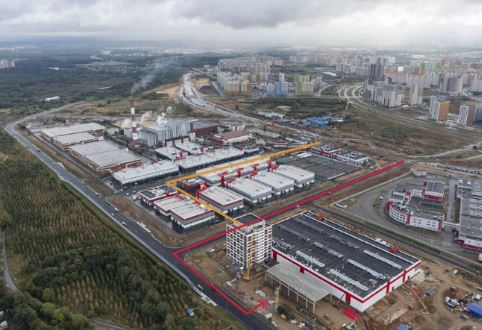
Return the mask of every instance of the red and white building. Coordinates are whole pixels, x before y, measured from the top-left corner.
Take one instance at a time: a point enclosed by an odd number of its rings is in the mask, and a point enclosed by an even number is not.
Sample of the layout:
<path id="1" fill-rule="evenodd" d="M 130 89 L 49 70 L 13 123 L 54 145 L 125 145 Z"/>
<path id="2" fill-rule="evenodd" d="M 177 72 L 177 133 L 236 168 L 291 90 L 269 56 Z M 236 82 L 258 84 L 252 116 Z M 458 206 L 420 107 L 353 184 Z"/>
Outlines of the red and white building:
<path id="1" fill-rule="evenodd" d="M 146 205 L 148 206 L 152 206 L 156 201 L 169 197 L 171 197 L 177 194 L 177 191 L 168 186 L 164 185 L 163 186 L 159 186 L 140 191 L 137 195 L 140 201 Z"/>
<path id="2" fill-rule="evenodd" d="M 223 146 L 227 145 L 231 145 L 237 143 L 245 142 L 253 138 L 252 134 L 250 132 L 243 130 L 232 130 L 234 131 L 229 131 L 217 134 L 214 135 L 213 139 L 218 143 Z"/>
<path id="3" fill-rule="evenodd" d="M 390 218 L 404 225 L 438 232 L 442 231 L 444 227 L 444 216 L 441 203 L 444 198 L 445 184 L 441 182 L 429 181 L 422 183 L 410 183 L 398 185 L 392 193 L 392 195 L 387 202 L 385 207 L 385 211 Z M 423 201 L 440 208 L 439 212 L 423 207 Z"/>
<path id="4" fill-rule="evenodd" d="M 363 312 L 401 286 L 420 271 L 420 260 L 401 251 L 396 247 L 387 245 L 355 232 L 341 225 L 328 220 L 318 220 L 314 214 L 307 212 L 288 219 L 273 226 L 273 259 L 286 268 L 290 267 L 296 269 L 301 279 L 307 279 L 306 283 L 316 283 L 330 294 L 358 311 Z"/>
<path id="5" fill-rule="evenodd" d="M 244 206 L 244 197 L 228 189 L 221 187 L 217 186 L 213 186 L 203 189 L 201 189 L 198 193 L 199 198 L 224 213 L 229 214 L 242 210 Z"/>

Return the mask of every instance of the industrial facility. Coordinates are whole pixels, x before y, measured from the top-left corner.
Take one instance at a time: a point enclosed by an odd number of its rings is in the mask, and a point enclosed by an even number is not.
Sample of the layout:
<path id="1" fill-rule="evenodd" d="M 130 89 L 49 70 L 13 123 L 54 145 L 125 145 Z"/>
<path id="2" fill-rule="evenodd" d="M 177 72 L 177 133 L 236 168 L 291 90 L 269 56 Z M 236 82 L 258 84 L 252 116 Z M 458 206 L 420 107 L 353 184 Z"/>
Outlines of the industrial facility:
<path id="1" fill-rule="evenodd" d="M 458 181 L 457 190 L 457 198 L 460 199 L 459 221 L 459 225 L 457 229 L 457 234 L 456 241 L 469 250 L 482 251 L 482 182 L 477 180 L 472 180 L 462 179 Z"/>
<path id="2" fill-rule="evenodd" d="M 166 185 L 161 185 L 163 186 L 158 186 L 143 190 L 137 193 L 138 198 L 144 205 L 149 206 L 153 206 L 154 202 L 169 197 L 176 195 L 177 191 L 170 187 Z"/>
<path id="3" fill-rule="evenodd" d="M 238 212 L 242 210 L 244 206 L 244 197 L 228 189 L 222 187 L 216 186 L 212 186 L 212 187 L 201 189 L 198 193 L 199 198 L 209 204 L 226 214 L 232 214 Z"/>
<path id="4" fill-rule="evenodd" d="M 67 150 L 69 146 L 73 145 L 78 144 L 93 142 L 99 140 L 99 137 L 98 137 L 87 132 L 80 132 L 82 133 L 77 133 L 57 136 L 52 139 L 53 144 L 64 150 Z"/>
<path id="5" fill-rule="evenodd" d="M 230 189 L 243 196 L 246 202 L 252 206 L 257 206 L 265 203 L 272 199 L 272 190 L 270 187 L 249 178 L 242 178 L 235 179 L 235 180 L 228 185 L 229 189 Z"/>
<path id="6" fill-rule="evenodd" d="M 53 139 L 58 137 L 72 134 L 85 133 L 89 133 L 92 135 L 99 136 L 103 135 L 104 131 L 105 131 L 105 127 L 99 124 L 95 123 L 85 123 L 81 124 L 77 124 L 68 126 L 59 126 L 47 128 L 41 130 L 41 136 L 49 142 L 53 142 Z"/>
<path id="7" fill-rule="evenodd" d="M 319 219 L 311 212 L 299 214 L 273 226 L 273 257 L 281 266 L 283 271 L 268 271 L 269 277 L 278 282 L 287 283 L 291 289 L 300 288 L 301 294 L 309 299 L 311 305 L 317 303 L 325 294 L 320 288 L 359 311 L 362 312 L 389 294 L 419 272 L 420 260 L 400 251 L 394 246 L 389 246 L 353 231 L 332 221 Z M 299 284 L 299 279 L 306 285 L 317 283 L 312 289 L 313 295 L 308 294 L 310 290 L 302 289 Z M 296 270 L 299 278 L 290 283 Z"/>
<path id="8" fill-rule="evenodd" d="M 168 161 L 159 161 L 149 164 L 145 164 L 135 167 L 129 167 L 113 173 L 112 178 L 121 185 L 123 186 L 136 183 L 146 182 L 151 180 L 160 178 L 179 173 L 178 172 L 178 166 L 174 162 Z"/>
<path id="9" fill-rule="evenodd" d="M 415 183 L 399 184 L 393 191 L 385 207 L 385 210 L 391 219 L 407 226 L 420 228 L 432 231 L 440 232 L 444 227 L 444 215 L 442 202 L 443 202 L 445 190 L 445 184 L 441 182 L 429 181 L 421 183 Z"/>
<path id="10" fill-rule="evenodd" d="M 141 165 L 141 159 L 133 153 L 120 148 L 116 145 L 105 141 L 98 141 L 83 144 L 79 144 L 69 147 L 69 152 L 76 158 L 101 175 L 107 175 L 128 167 L 136 167 Z"/>

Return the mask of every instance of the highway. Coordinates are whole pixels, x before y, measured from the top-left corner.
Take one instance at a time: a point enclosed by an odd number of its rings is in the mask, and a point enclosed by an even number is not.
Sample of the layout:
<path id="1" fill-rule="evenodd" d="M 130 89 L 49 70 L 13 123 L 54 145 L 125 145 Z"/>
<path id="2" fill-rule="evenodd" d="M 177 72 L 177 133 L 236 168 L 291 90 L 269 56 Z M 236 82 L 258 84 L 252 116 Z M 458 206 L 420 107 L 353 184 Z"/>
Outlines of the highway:
<path id="1" fill-rule="evenodd" d="M 29 149 L 31 153 L 41 161 L 57 175 L 61 180 L 75 188 L 78 192 L 102 211 L 116 224 L 123 229 L 149 251 L 186 281 L 196 293 L 200 295 L 205 300 L 217 305 L 233 314 L 250 329 L 265 329 L 270 328 L 271 324 L 255 313 L 249 315 L 245 315 L 239 311 L 214 291 L 200 279 L 175 259 L 172 254 L 175 250 L 164 245 L 156 239 L 147 231 L 135 221 L 125 216 L 121 212 L 116 212 L 115 208 L 102 197 L 88 186 L 80 179 L 73 175 L 62 166 L 39 149 L 15 129 L 17 125 L 27 120 L 32 119 L 43 114 L 43 113 L 31 116 L 9 123 L 6 127 L 6 131 L 21 144 L 25 147 Z M 50 110 L 44 113 L 50 113 L 67 108 L 65 107 Z M 204 288 L 202 291 L 198 287 Z"/>

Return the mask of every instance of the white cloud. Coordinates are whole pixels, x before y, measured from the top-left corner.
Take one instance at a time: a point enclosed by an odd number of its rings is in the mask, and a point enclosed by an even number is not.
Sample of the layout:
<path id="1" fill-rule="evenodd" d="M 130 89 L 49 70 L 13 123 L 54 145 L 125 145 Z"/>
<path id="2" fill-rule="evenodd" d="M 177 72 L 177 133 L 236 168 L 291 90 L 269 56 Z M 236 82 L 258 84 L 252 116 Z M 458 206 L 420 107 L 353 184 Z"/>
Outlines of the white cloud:
<path id="1" fill-rule="evenodd" d="M 255 43 L 260 44 L 287 43 L 376 44 L 383 45 L 441 43 L 482 42 L 482 3 L 476 0 L 451 1 L 447 0 L 407 0 L 403 1 L 389 0 L 341 0 L 337 1 L 321 0 L 138 0 L 44 0 L 40 1 L 20 0 L 0 0 L 0 37 L 47 35 L 98 35 L 120 39 L 178 39 L 191 42 L 220 45 L 224 43 L 243 44 Z"/>

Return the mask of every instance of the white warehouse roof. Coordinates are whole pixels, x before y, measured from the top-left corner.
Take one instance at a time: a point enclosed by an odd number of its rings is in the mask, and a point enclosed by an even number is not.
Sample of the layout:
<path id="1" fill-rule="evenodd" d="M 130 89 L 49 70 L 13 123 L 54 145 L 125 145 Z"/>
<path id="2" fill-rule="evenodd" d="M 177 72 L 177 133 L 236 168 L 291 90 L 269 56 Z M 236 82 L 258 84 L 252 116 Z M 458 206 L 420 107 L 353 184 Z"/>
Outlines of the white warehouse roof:
<path id="1" fill-rule="evenodd" d="M 48 128 L 42 130 L 41 133 L 51 138 L 63 135 L 73 134 L 77 133 L 86 132 L 92 131 L 105 130 L 105 127 L 99 124 L 95 123 L 85 123 L 81 124 L 77 124 L 69 126 L 64 126 Z"/>
<path id="2" fill-rule="evenodd" d="M 119 147 L 115 145 L 105 141 L 95 141 L 97 142 L 93 142 L 84 144 L 75 145 L 70 147 L 70 151 L 71 150 L 75 152 L 84 156 L 88 156 L 94 154 L 102 153 L 112 151 L 119 150 Z"/>
<path id="3" fill-rule="evenodd" d="M 113 144 L 109 143 L 105 141 L 98 141 L 89 143 L 75 145 L 70 147 L 70 151 L 71 150 L 79 154 L 93 163 L 99 168 L 115 166 L 116 165 L 140 160 L 140 158 L 135 155 L 124 150 Z"/>
<path id="4" fill-rule="evenodd" d="M 278 191 L 293 188 L 295 184 L 295 181 L 287 177 L 271 172 L 261 172 L 252 178 L 256 181 L 266 185 Z"/>
<path id="5" fill-rule="evenodd" d="M 255 199 L 259 196 L 270 195 L 272 191 L 270 187 L 248 178 L 239 178 L 229 184 L 229 188 L 230 188 L 244 195 Z"/>
<path id="6" fill-rule="evenodd" d="M 296 181 L 297 183 L 301 183 L 309 181 L 314 180 L 315 176 L 316 175 L 312 172 L 302 169 L 301 168 L 289 165 L 280 165 L 274 172 L 276 173 L 292 179 Z"/>
<path id="7" fill-rule="evenodd" d="M 55 137 L 53 141 L 59 144 L 68 146 L 69 145 L 77 144 L 85 142 L 89 142 L 94 141 L 98 139 L 97 137 L 89 133 L 85 132 L 80 132 L 82 133 L 77 133 L 73 134 L 63 135 Z"/>
<path id="8" fill-rule="evenodd" d="M 167 147 L 163 147 L 155 149 L 155 151 L 156 153 L 172 160 L 173 160 L 180 154 L 181 150 L 173 146 L 165 146 Z"/>
<path id="9" fill-rule="evenodd" d="M 184 220 L 188 220 L 194 217 L 202 215 L 211 212 L 198 204 L 194 203 L 189 203 L 191 204 L 188 204 L 171 209 L 171 214 L 172 214 Z"/>
<path id="10" fill-rule="evenodd" d="M 120 182 L 122 184 L 126 184 L 134 182 L 162 176 L 179 172 L 178 171 L 178 166 L 174 163 L 170 161 L 161 161 L 150 164 L 144 164 L 140 166 L 136 167 L 126 168 L 117 172 L 113 173 L 113 178 Z"/>
<path id="11" fill-rule="evenodd" d="M 158 201 L 154 202 L 154 205 L 164 212 L 168 213 L 169 212 L 174 208 L 185 205 L 191 203 L 191 200 L 183 200 L 176 196 L 175 196 L 167 198 L 163 199 L 162 199 Z"/>
<path id="12" fill-rule="evenodd" d="M 199 194 L 205 197 L 219 204 L 219 205 L 226 206 L 230 204 L 238 202 L 242 202 L 244 199 L 242 196 L 228 189 L 221 187 L 213 186 L 206 189 Z"/>

